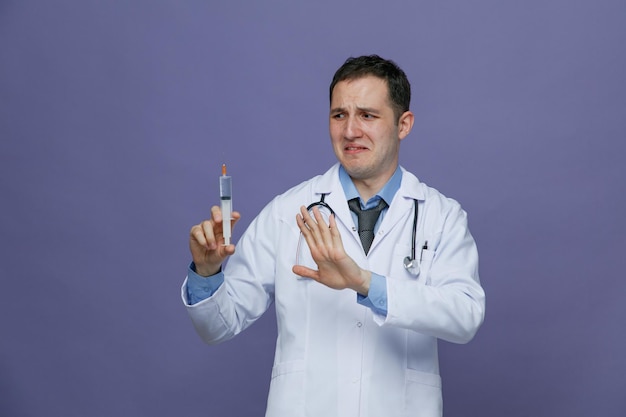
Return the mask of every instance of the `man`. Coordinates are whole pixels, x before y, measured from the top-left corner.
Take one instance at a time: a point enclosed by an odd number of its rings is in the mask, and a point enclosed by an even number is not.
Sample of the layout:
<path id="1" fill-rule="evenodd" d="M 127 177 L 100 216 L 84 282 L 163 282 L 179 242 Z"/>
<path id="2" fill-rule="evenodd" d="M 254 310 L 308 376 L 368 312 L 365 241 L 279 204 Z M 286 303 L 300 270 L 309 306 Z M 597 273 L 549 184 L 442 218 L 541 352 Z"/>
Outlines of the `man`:
<path id="1" fill-rule="evenodd" d="M 441 384 L 437 356 L 437 338 L 462 344 L 471 340 L 484 319 L 485 297 L 478 278 L 478 257 L 475 243 L 468 230 L 466 214 L 455 201 L 426 186 L 398 165 L 400 143 L 411 131 L 415 118 L 409 109 L 410 85 L 404 72 L 392 62 L 374 55 L 348 59 L 335 75 L 330 87 L 330 136 L 338 163 L 324 174 L 307 181 L 274 198 L 253 221 L 236 247 L 222 245 L 220 208 L 212 207 L 212 218 L 191 228 L 190 245 L 193 260 L 181 293 L 197 332 L 209 345 L 228 340 L 249 326 L 274 302 L 277 316 L 278 335 L 266 416 L 386 416 L 442 416 Z M 221 265 L 228 256 L 233 255 L 222 273 Z M 316 201 L 311 211 L 304 207 Z M 233 213 L 233 225 L 240 217 Z"/>

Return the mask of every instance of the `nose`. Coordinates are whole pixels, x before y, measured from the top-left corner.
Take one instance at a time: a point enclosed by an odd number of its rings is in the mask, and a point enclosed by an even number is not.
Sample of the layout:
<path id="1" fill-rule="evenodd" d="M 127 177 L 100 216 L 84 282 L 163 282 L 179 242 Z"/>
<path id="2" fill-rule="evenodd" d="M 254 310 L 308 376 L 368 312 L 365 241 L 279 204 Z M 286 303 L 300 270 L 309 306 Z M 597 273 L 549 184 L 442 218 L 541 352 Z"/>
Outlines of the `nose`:
<path id="1" fill-rule="evenodd" d="M 362 135 L 362 130 L 359 122 L 356 118 L 351 116 L 347 118 L 345 125 L 344 133 L 344 137 L 349 140 L 361 137 Z"/>

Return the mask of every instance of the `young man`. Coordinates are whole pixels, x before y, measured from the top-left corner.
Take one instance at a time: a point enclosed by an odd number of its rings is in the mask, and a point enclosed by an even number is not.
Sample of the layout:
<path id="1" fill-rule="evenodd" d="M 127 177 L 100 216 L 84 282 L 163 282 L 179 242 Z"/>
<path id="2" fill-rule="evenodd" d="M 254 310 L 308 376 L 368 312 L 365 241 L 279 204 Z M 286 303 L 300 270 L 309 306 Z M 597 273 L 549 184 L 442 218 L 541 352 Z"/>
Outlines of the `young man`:
<path id="1" fill-rule="evenodd" d="M 324 174 L 307 181 L 274 198 L 254 220 L 237 245 L 222 246 L 220 208 L 212 207 L 212 218 L 191 228 L 190 245 L 193 260 L 181 293 L 198 334 L 209 344 L 219 343 L 239 334 L 275 303 L 278 328 L 277 344 L 266 416 L 442 416 L 441 384 L 437 356 L 437 338 L 462 344 L 471 340 L 484 319 L 485 296 L 479 282 L 477 247 L 467 227 L 467 217 L 459 204 L 425 185 L 398 165 L 400 143 L 411 130 L 415 119 L 409 108 L 411 87 L 404 73 L 395 63 L 374 55 L 348 59 L 335 75 L 330 87 L 330 135 L 338 163 Z M 220 273 L 223 260 L 232 255 L 224 271 Z M 233 213 L 233 225 L 240 217 Z"/>

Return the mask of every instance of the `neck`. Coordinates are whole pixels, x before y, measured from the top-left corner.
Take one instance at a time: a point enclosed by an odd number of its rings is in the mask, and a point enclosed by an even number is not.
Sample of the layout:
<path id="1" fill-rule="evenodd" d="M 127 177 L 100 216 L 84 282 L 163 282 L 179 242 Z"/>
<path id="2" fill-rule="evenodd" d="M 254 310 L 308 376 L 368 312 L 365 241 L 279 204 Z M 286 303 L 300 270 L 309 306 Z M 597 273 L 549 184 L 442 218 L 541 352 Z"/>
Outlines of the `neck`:
<path id="1" fill-rule="evenodd" d="M 360 172 L 356 170 L 350 172 L 342 166 L 340 170 L 341 172 L 341 180 L 344 187 L 348 187 L 347 183 L 350 183 L 349 187 L 353 190 L 351 194 L 356 191 L 361 199 L 366 202 L 374 196 L 382 191 L 387 185 L 398 169 L 396 165 L 394 169 L 383 172 L 378 172 L 366 171 Z M 394 194 L 400 184 L 394 184 Z"/>
<path id="2" fill-rule="evenodd" d="M 383 187 L 391 177 L 391 175 L 383 179 L 371 180 L 363 180 L 352 178 L 352 180 L 362 200 L 366 202 L 371 198 L 377 194 Z"/>

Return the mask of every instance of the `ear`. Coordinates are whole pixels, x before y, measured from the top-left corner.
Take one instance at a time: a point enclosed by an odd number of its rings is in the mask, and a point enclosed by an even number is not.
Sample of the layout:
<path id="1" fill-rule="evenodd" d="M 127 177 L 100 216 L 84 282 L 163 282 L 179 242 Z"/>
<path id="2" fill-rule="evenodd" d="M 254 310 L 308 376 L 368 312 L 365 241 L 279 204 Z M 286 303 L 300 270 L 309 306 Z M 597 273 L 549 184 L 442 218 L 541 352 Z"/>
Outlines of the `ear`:
<path id="1" fill-rule="evenodd" d="M 398 135 L 400 140 L 404 139 L 408 135 L 412 129 L 414 122 L 414 114 L 410 111 L 405 111 L 400 117 L 398 121 Z"/>

